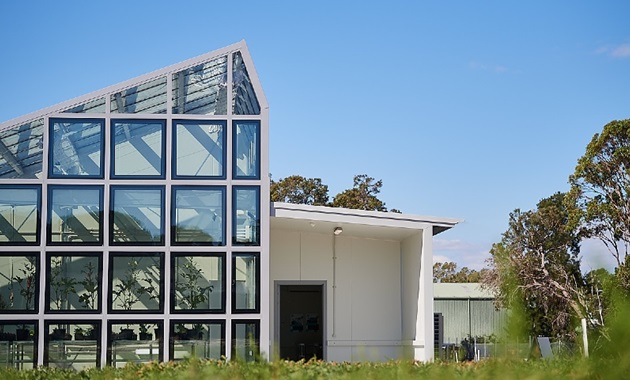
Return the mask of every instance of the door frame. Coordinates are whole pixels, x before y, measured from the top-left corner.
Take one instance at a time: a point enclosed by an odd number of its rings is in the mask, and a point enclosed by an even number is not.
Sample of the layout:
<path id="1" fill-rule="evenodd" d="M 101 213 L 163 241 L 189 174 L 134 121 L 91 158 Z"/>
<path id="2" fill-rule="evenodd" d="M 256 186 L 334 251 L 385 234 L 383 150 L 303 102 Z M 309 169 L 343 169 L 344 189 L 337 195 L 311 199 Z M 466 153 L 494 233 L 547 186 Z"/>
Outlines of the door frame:
<path id="1" fill-rule="evenodd" d="M 277 350 L 276 355 L 280 356 L 280 301 L 280 287 L 290 285 L 320 285 L 322 288 L 322 319 L 321 323 L 322 329 L 322 352 L 323 356 L 322 360 L 327 361 L 327 280 L 274 280 L 274 333 L 272 346 Z"/>

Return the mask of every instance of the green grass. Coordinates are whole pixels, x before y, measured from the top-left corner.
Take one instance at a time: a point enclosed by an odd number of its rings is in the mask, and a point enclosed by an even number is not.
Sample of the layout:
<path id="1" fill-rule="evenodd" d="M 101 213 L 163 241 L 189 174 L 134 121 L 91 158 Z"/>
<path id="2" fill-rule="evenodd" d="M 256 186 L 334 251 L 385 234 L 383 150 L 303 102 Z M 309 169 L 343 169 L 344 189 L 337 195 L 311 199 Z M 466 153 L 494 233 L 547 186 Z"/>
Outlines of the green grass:
<path id="1" fill-rule="evenodd" d="M 0 379 L 113 379 L 121 380 L 160 379 L 312 379 L 359 379 L 363 380 L 414 379 L 583 379 L 618 379 L 630 376 L 630 363 L 617 360 L 609 360 L 563 359 L 526 361 L 522 360 L 495 359 L 466 363 L 443 363 L 439 362 L 427 364 L 408 361 L 395 361 L 384 363 L 341 363 L 314 361 L 302 362 L 281 361 L 252 363 L 217 361 L 202 361 L 193 359 L 185 362 L 152 363 L 144 365 L 131 365 L 118 369 L 113 368 L 95 369 L 78 372 L 47 368 L 20 371 L 11 369 L 0 369 Z"/>

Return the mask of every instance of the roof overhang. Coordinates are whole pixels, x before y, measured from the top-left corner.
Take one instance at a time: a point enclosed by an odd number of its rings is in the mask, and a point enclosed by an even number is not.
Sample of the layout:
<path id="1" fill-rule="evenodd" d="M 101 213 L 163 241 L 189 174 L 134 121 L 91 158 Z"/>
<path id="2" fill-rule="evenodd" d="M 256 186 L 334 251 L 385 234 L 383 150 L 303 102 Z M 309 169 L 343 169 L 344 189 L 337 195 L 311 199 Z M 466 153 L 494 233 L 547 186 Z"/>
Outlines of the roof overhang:
<path id="1" fill-rule="evenodd" d="M 351 209 L 304 205 L 278 202 L 272 202 L 270 210 L 271 216 L 271 228 L 306 231 L 330 234 L 337 227 L 343 227 L 343 235 L 400 241 L 430 227 L 435 235 L 449 229 L 461 222 L 461 220 L 449 218 L 413 215 L 388 212 L 368 211 Z"/>

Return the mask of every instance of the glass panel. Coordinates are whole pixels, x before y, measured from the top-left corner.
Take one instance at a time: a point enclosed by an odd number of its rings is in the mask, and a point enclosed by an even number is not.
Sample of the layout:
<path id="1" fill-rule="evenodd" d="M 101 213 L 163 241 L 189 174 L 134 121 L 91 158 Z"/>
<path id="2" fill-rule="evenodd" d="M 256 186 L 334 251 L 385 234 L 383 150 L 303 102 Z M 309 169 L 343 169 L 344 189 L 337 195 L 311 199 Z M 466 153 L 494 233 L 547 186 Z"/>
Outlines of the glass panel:
<path id="1" fill-rule="evenodd" d="M 223 115 L 227 115 L 227 56 L 223 56 L 210 61 L 184 70 L 177 73 L 173 74 L 173 89 L 172 93 L 173 105 L 172 113 L 177 114 L 192 114 Z"/>
<path id="2" fill-rule="evenodd" d="M 175 152 L 174 177 L 216 177 L 225 178 L 225 173 L 224 163 L 225 157 L 225 130 L 226 126 L 225 122 L 176 122 L 174 135 L 175 137 Z"/>
<path id="3" fill-rule="evenodd" d="M 220 311 L 224 310 L 224 267 L 223 256 L 174 256 L 174 280 L 172 306 L 174 310 L 201 310 L 206 311 L 211 310 Z"/>
<path id="4" fill-rule="evenodd" d="M 76 244 L 100 244 L 102 240 L 102 232 L 101 228 L 102 218 L 102 194 L 103 188 L 99 186 L 49 186 L 49 204 L 48 239 L 49 243 Z"/>
<path id="5" fill-rule="evenodd" d="M 97 322 L 89 322 L 67 323 L 70 321 L 58 321 L 54 322 L 47 322 L 47 336 L 44 363 L 50 367 L 76 370 L 80 370 L 98 367 L 100 360 L 100 324 Z"/>
<path id="6" fill-rule="evenodd" d="M 5 367 L 12 367 L 18 369 L 32 369 L 36 366 L 37 348 L 36 342 L 37 342 L 36 326 L 34 322 L 28 323 L 21 322 L 18 324 L 7 322 L 0 322 L 0 368 Z"/>
<path id="7" fill-rule="evenodd" d="M 103 141 L 104 121 L 99 119 L 50 119 L 51 131 L 51 140 L 49 168 L 49 177 L 67 177 L 74 178 L 81 177 L 102 178 L 103 158 Z"/>
<path id="8" fill-rule="evenodd" d="M 163 195 L 163 187 L 154 188 L 112 187 L 111 190 L 112 204 L 111 209 L 113 212 L 110 224 L 112 224 L 110 241 L 114 244 L 164 244 Z"/>
<path id="9" fill-rule="evenodd" d="M 40 188 L 32 186 L 0 186 L 0 244 L 38 244 L 39 240 L 39 226 Z"/>
<path id="10" fill-rule="evenodd" d="M 99 309 L 100 303 L 100 261 L 98 256 L 64 255 L 56 255 L 48 257 L 48 278 L 47 282 L 48 310 L 80 310 L 82 311 L 91 310 L 95 311 Z"/>
<path id="11" fill-rule="evenodd" d="M 233 290 L 233 312 L 244 311 L 248 311 L 257 312 L 259 305 L 259 294 L 258 290 L 259 282 L 259 269 L 258 254 L 254 253 L 233 253 Z"/>
<path id="12" fill-rule="evenodd" d="M 259 187 L 235 187 L 233 189 L 233 236 L 232 240 L 234 245 L 259 245 L 260 228 L 259 201 Z"/>
<path id="13" fill-rule="evenodd" d="M 162 259 L 161 255 L 155 254 L 149 255 L 114 255 L 110 256 L 110 269 L 112 276 L 110 283 L 110 306 L 113 311 L 130 311 L 134 310 L 145 311 L 157 311 L 161 310 L 162 276 L 161 278 Z"/>
<path id="14" fill-rule="evenodd" d="M 161 77 L 148 82 L 113 94 L 110 99 L 110 108 L 112 113 L 126 113 L 131 114 L 138 113 L 161 114 L 166 113 L 167 90 L 166 85 L 166 77 Z"/>
<path id="15" fill-rule="evenodd" d="M 250 79 L 247 69 L 240 52 L 233 53 L 233 97 L 232 102 L 233 110 L 233 114 L 238 115 L 260 115 L 260 108 L 258 100 Z"/>
<path id="16" fill-rule="evenodd" d="M 165 126 L 164 121 L 116 121 L 111 124 L 113 124 L 112 173 L 112 177 L 143 177 L 164 178 L 164 174 L 165 168 L 164 161 L 165 151 L 164 140 Z"/>
<path id="17" fill-rule="evenodd" d="M 238 359 L 246 361 L 252 361 L 256 360 L 259 352 L 259 321 L 244 321 L 234 320 L 232 328 L 232 359 Z"/>
<path id="18" fill-rule="evenodd" d="M 101 98 L 92 100 L 85 103 L 73 107 L 63 112 L 64 113 L 105 113 L 105 98 Z"/>
<path id="19" fill-rule="evenodd" d="M 173 323 L 171 329 L 171 360 L 179 360 L 194 357 L 201 359 L 213 359 L 218 360 L 225 355 L 224 323 L 221 321 L 212 322 L 196 323 Z"/>
<path id="20" fill-rule="evenodd" d="M 260 144 L 259 123 L 250 121 L 246 122 L 238 121 L 234 121 L 234 141 L 233 178 L 244 178 L 259 179 L 260 163 L 259 150 Z"/>
<path id="21" fill-rule="evenodd" d="M 109 334 L 111 342 L 108 349 L 108 364 L 114 367 L 123 367 L 129 363 L 145 363 L 162 360 L 162 322 L 152 321 L 137 321 L 121 323 L 114 323 L 110 324 Z"/>
<path id="22" fill-rule="evenodd" d="M 35 311 L 37 307 L 38 293 L 39 286 L 38 255 L 21 256 L 17 255 L 2 255 L 0 258 L 0 313 L 11 311 Z"/>
<path id="23" fill-rule="evenodd" d="M 0 132 L 0 178 L 41 178 L 42 174 L 43 150 L 43 135 L 44 123 L 43 118 L 29 123 L 8 128 Z"/>
<path id="24" fill-rule="evenodd" d="M 210 187 L 203 188 L 199 187 L 173 188 L 173 201 L 174 211 L 173 220 L 174 224 L 173 233 L 173 244 L 193 244 L 216 245 L 225 245 L 225 240 L 224 224 L 225 216 L 225 192 L 224 188 Z"/>

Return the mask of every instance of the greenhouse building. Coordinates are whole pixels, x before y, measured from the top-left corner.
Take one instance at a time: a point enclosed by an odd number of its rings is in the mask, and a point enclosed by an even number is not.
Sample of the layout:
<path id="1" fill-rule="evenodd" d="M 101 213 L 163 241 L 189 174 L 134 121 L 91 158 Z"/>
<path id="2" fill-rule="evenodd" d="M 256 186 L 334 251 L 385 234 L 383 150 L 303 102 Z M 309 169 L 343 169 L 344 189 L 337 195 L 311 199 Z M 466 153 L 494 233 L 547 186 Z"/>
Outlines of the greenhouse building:
<path id="1" fill-rule="evenodd" d="M 433 358 L 432 236 L 458 224 L 455 219 L 341 209 L 269 202 L 268 106 L 245 42 L 239 43 L 0 124 L 0 366 L 31 368 L 39 365 L 76 369 L 124 365 L 129 362 L 181 360 L 187 357 L 253 359 L 257 357 L 299 359 L 315 356 L 327 360 L 383 360 L 406 357 L 429 361 Z"/>

